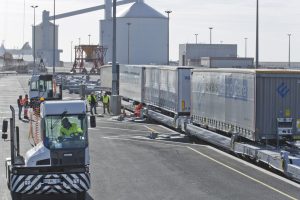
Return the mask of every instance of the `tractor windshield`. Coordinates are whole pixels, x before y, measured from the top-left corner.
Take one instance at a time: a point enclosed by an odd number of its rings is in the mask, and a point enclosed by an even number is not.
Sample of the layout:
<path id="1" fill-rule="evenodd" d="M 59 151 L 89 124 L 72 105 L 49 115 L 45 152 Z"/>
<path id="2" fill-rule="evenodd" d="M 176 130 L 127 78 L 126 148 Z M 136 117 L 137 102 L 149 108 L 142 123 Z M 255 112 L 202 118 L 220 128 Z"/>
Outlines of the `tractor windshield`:
<path id="1" fill-rule="evenodd" d="M 64 149 L 85 148 L 87 145 L 87 120 L 85 115 L 68 115 L 66 116 L 49 116 L 45 117 L 44 142 L 45 146 L 51 149 Z"/>

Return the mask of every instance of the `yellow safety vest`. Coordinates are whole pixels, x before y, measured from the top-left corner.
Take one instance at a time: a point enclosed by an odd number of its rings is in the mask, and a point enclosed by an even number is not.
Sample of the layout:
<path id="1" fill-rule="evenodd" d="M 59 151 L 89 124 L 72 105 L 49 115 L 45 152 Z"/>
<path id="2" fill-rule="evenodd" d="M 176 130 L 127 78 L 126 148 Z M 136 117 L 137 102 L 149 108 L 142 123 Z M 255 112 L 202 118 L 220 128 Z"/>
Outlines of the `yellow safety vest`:
<path id="1" fill-rule="evenodd" d="M 89 103 L 91 103 L 91 95 L 87 95 L 89 96 L 87 98 Z"/>
<path id="2" fill-rule="evenodd" d="M 103 103 L 105 104 L 109 103 L 109 96 L 103 96 Z"/>
<path id="3" fill-rule="evenodd" d="M 63 136 L 71 136 L 71 134 L 73 134 L 77 136 L 77 135 L 82 134 L 82 130 L 79 126 L 78 128 L 76 123 L 71 123 L 71 127 L 68 129 L 67 129 L 63 127 L 61 127 L 60 131 Z"/>

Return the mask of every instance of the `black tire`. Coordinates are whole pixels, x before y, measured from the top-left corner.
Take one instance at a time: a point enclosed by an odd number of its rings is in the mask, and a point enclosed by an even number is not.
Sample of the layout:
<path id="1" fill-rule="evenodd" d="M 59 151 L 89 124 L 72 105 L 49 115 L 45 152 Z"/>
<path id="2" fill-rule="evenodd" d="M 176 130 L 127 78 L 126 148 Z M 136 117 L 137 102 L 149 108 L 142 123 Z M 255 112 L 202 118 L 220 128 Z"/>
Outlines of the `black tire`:
<path id="1" fill-rule="evenodd" d="M 12 200 L 21 200 L 22 198 L 22 197 L 21 193 L 11 192 L 11 194 Z"/>
<path id="2" fill-rule="evenodd" d="M 86 191 L 78 193 L 77 194 L 77 200 L 85 200 L 86 198 Z"/>

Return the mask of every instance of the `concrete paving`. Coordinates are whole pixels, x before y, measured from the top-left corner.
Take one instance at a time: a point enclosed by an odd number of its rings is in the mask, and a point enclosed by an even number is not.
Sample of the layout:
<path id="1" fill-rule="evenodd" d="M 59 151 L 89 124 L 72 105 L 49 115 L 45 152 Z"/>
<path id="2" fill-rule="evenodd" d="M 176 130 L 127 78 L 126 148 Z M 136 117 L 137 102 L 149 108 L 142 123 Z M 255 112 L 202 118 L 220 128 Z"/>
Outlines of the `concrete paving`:
<path id="1" fill-rule="evenodd" d="M 187 199 L 191 200 L 206 199 L 220 200 L 226 199 L 230 200 L 235 199 L 268 199 L 272 200 L 279 199 L 300 199 L 300 185 L 240 160 L 227 154 L 208 146 L 191 143 L 188 138 L 156 124 L 148 124 L 129 122 L 120 122 L 112 119 L 111 116 L 97 117 L 97 128 L 89 128 L 92 188 L 88 192 L 87 200 L 133 200 L 137 199 L 150 200 L 182 200 Z M 16 106 L 16 100 L 19 94 L 25 94 L 27 87 L 28 76 L 9 76 L 0 77 L 0 119 L 10 117 L 9 104 Z M 0 165 L 0 200 L 11 200 L 10 193 L 6 186 L 4 164 Z M 21 133 L 21 146 L 23 154 L 30 146 L 28 140 L 28 123 L 17 120 Z M 61 200 L 75 199 L 74 195 L 56 196 L 24 196 L 24 200 L 48 200 L 52 199 Z M 9 142 L 0 141 L 0 163 L 4 161 L 10 155 Z M 153 130 L 165 136 L 155 140 L 147 138 Z M 67 95 L 72 99 L 77 96 Z M 97 111 L 101 113 L 101 106 Z M 166 137 L 169 133 L 170 137 Z"/>

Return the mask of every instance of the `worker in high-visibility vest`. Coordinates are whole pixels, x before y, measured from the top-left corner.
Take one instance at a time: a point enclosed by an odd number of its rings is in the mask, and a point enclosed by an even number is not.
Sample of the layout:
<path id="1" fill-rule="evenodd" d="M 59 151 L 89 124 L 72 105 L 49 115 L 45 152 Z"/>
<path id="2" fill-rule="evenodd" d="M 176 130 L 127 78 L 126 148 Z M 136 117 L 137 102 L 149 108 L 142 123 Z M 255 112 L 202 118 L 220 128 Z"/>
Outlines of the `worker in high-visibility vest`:
<path id="1" fill-rule="evenodd" d="M 23 102 L 24 112 L 24 119 L 29 119 L 28 114 L 29 105 L 30 105 L 28 96 L 27 93 L 22 101 L 23 101 L 22 104 Z"/>
<path id="2" fill-rule="evenodd" d="M 103 106 L 103 114 L 105 114 L 105 110 L 106 108 L 109 115 L 110 113 L 109 106 L 110 98 L 107 94 L 106 92 L 102 98 Z"/>
<path id="3" fill-rule="evenodd" d="M 72 137 L 82 135 L 83 133 L 82 129 L 79 127 L 78 127 L 76 123 L 70 123 L 69 119 L 66 117 L 64 118 L 63 118 L 61 122 L 62 126 L 61 125 L 60 132 L 62 137 Z"/>
<path id="4" fill-rule="evenodd" d="M 90 105 L 90 111 L 93 116 L 93 108 L 96 115 L 97 113 L 96 107 L 97 105 L 97 98 L 95 94 L 93 92 L 92 94 L 87 96 L 89 97 L 87 98 Z"/>
<path id="5" fill-rule="evenodd" d="M 21 94 L 17 100 L 17 104 L 19 109 L 19 111 L 18 115 L 20 120 L 22 120 L 21 116 L 23 105 L 22 95 Z"/>

